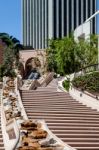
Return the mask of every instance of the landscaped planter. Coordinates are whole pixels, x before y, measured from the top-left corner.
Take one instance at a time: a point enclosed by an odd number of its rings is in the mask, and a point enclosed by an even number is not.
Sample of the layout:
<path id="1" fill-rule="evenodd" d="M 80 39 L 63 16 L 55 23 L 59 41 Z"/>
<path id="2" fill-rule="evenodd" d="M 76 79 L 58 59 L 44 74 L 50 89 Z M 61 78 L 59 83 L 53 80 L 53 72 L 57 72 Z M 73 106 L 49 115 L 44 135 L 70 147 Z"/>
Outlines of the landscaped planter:
<path id="1" fill-rule="evenodd" d="M 2 128 L 4 142 L 5 150 L 10 150 L 15 149 L 17 144 L 19 140 L 19 129 L 17 123 L 17 121 L 20 117 L 21 119 L 21 110 L 18 104 L 18 98 L 16 93 L 17 89 L 17 81 L 18 80 L 14 79 L 8 77 L 4 77 L 3 80 L 3 84 L 1 103 L 1 112 Z"/>
<path id="2" fill-rule="evenodd" d="M 86 91 L 83 91 L 78 88 L 74 88 L 76 87 L 72 86 L 72 83 L 69 90 L 69 94 L 76 100 L 82 103 L 87 106 L 92 108 L 93 109 L 97 109 L 95 110 L 99 111 L 99 96 L 95 95 L 92 94 Z M 58 83 L 60 91 L 68 92 L 64 89 L 64 88 L 62 84 L 65 79 L 66 81 L 66 78 L 64 78 L 60 81 L 58 82 L 60 83 Z M 70 77 L 71 82 L 74 76 L 74 74 L 73 74 L 71 75 L 70 76 Z"/>
<path id="3" fill-rule="evenodd" d="M 28 120 L 21 124 L 21 137 L 20 141 L 21 141 L 19 145 L 18 150 L 22 150 L 26 149 L 31 150 L 65 150 L 67 149 L 63 149 L 65 148 L 64 144 L 62 144 L 53 137 L 53 135 L 49 134 L 49 132 L 44 121 L 37 120 L 35 121 L 30 121 Z"/>
<path id="4" fill-rule="evenodd" d="M 95 72 L 87 73 L 87 74 L 80 76 L 77 77 L 72 80 L 72 85 L 76 88 L 81 90 L 85 92 L 86 91 L 92 95 L 95 95 L 97 98 L 99 95 L 99 72 L 97 71 Z"/>

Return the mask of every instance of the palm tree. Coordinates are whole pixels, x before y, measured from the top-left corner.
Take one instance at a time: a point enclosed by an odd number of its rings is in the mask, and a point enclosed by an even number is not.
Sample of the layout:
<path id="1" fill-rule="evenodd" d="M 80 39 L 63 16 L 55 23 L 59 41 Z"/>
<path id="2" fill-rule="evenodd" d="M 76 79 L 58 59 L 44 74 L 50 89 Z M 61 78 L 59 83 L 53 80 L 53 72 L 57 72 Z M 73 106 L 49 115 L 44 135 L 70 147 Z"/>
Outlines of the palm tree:
<path id="1" fill-rule="evenodd" d="M 14 37 L 9 35 L 10 34 L 4 33 L 0 33 L 0 39 L 5 43 L 7 47 L 11 48 L 14 52 L 15 55 L 19 53 L 20 52 L 18 51 L 23 49 L 23 45 L 19 43 L 21 42 L 20 41 Z"/>

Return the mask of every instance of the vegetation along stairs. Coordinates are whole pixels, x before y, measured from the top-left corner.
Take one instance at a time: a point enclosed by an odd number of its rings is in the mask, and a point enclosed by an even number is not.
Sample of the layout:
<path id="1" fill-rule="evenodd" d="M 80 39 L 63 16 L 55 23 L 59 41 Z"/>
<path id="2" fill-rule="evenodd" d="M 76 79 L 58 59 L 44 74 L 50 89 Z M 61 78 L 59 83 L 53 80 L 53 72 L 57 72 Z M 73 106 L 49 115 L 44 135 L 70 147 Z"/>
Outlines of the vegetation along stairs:
<path id="1" fill-rule="evenodd" d="M 2 133 L 1 124 L 1 118 L 0 121 L 0 150 L 5 150 L 4 146 Z M 1 89 L 0 91 L 0 119 L 1 117 Z"/>
<path id="2" fill-rule="evenodd" d="M 42 89 L 36 90 L 32 90 L 26 91 L 28 90 L 21 91 L 22 100 L 29 119 L 44 119 L 46 122 L 50 130 L 58 137 L 69 145 L 77 149 L 78 150 L 99 150 L 99 112 L 86 106 L 79 102 L 73 99 L 68 93 L 62 92 L 53 91 L 49 89 L 50 90 L 43 90 L 47 88 L 48 87 L 46 87 Z"/>

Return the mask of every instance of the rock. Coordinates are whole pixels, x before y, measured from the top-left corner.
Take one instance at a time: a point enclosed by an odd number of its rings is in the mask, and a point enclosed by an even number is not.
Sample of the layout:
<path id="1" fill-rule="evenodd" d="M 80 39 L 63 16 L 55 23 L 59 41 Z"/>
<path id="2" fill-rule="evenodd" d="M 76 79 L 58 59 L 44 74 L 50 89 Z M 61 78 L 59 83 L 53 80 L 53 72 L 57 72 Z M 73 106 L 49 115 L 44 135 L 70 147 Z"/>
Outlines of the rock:
<path id="1" fill-rule="evenodd" d="M 47 131 L 41 130 L 43 129 L 37 129 L 39 130 L 35 130 L 31 132 L 28 136 L 30 136 L 36 139 L 40 139 L 48 137 L 47 136 Z"/>
<path id="2" fill-rule="evenodd" d="M 37 128 L 37 124 L 35 123 L 30 120 L 26 121 L 22 123 L 21 124 L 22 127 L 32 127 Z"/>
<path id="3" fill-rule="evenodd" d="M 31 146 L 22 146 L 17 149 L 18 150 L 39 150 L 35 148 L 34 148 Z"/>

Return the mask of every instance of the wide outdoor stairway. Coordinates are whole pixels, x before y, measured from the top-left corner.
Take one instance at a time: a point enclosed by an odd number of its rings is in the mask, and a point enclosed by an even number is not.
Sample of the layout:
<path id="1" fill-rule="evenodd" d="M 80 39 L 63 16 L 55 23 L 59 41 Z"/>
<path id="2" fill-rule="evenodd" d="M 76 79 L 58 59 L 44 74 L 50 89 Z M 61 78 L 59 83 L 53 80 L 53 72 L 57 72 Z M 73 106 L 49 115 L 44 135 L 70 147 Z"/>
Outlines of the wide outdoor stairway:
<path id="1" fill-rule="evenodd" d="M 59 92 L 43 90 L 35 91 L 29 90 L 31 91 L 21 91 L 23 104 L 28 115 L 29 119 L 44 119 L 46 122 L 50 130 L 57 136 L 62 140 L 71 146 L 77 149 L 78 150 L 99 150 L 99 112 L 90 108 L 73 99 L 70 95 L 64 92 Z"/>
<path id="2" fill-rule="evenodd" d="M 3 142 L 2 132 L 1 127 L 1 90 L 0 93 L 0 150 L 5 150 Z"/>

